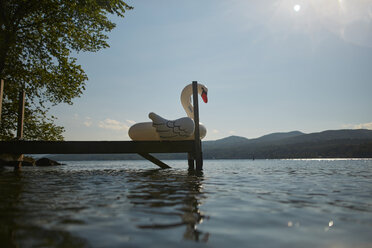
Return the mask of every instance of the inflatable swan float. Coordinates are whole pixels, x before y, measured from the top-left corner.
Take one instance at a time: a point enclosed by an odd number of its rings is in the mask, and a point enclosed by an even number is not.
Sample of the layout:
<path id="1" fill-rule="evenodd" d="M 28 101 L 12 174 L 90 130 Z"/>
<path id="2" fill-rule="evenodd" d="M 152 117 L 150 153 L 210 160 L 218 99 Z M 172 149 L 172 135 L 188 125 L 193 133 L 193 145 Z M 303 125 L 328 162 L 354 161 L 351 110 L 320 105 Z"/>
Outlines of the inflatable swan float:
<path id="1" fill-rule="evenodd" d="M 134 124 L 128 131 L 129 137 L 133 140 L 141 141 L 148 140 L 146 141 L 155 140 L 187 140 L 194 139 L 194 131 L 195 127 L 193 117 L 194 119 L 194 115 L 193 106 L 191 103 L 192 89 L 192 84 L 186 86 L 183 90 L 181 94 L 181 102 L 184 109 L 188 117 L 184 117 L 176 120 L 169 120 L 165 119 L 158 115 L 154 113 L 149 113 L 149 117 L 153 122 L 146 122 Z M 207 95 L 208 90 L 207 87 L 201 84 L 198 84 L 198 93 L 206 104 L 208 100 Z M 205 127 L 201 123 L 199 127 L 200 133 L 200 137 L 201 139 L 205 137 L 207 132 Z"/>

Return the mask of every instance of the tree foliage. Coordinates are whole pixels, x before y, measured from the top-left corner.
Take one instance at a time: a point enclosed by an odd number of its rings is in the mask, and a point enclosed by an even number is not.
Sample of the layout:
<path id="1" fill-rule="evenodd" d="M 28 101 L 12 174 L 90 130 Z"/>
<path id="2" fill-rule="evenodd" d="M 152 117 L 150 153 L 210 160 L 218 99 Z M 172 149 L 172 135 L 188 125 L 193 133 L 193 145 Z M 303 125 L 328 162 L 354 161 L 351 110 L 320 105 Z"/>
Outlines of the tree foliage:
<path id="1" fill-rule="evenodd" d="M 72 104 L 73 99 L 80 96 L 85 88 L 87 77 L 81 66 L 77 64 L 77 59 L 71 54 L 85 51 L 94 52 L 109 46 L 107 42 L 107 34 L 116 26 L 108 17 L 115 16 L 124 17 L 124 12 L 133 8 L 121 0 L 0 0 L 0 78 L 4 78 L 5 84 L 2 117 L 0 133 L 0 138 L 4 140 L 14 138 L 17 120 L 17 104 L 18 92 L 22 89 L 26 89 L 26 103 L 24 137 L 28 139 L 61 140 L 63 128 L 54 124 L 55 117 L 47 115 L 49 107 L 61 103 Z"/>

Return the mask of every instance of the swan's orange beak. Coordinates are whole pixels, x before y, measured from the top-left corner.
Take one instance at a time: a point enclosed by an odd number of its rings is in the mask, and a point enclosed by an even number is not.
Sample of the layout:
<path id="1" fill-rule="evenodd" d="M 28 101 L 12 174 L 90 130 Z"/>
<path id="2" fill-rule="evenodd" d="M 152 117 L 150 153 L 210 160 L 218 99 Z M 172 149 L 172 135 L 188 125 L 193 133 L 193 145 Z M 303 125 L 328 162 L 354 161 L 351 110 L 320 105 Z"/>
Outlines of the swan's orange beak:
<path id="1" fill-rule="evenodd" d="M 202 98 L 205 103 L 209 102 L 208 101 L 207 93 L 203 90 L 202 94 L 201 95 Z"/>

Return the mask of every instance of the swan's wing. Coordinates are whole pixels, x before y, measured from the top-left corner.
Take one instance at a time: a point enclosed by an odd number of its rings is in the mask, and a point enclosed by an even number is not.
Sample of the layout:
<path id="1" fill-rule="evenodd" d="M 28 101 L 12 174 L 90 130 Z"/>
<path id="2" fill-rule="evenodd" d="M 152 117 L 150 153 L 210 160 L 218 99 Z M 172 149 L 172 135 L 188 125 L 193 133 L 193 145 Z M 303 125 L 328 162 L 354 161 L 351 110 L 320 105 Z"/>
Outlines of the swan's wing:
<path id="1" fill-rule="evenodd" d="M 194 122 L 191 118 L 187 117 L 181 118 L 173 121 L 165 119 L 158 115 L 154 113 L 150 113 L 148 117 L 152 120 L 153 124 L 152 124 L 161 139 L 166 140 L 180 140 L 185 139 L 191 136 L 194 132 Z"/>

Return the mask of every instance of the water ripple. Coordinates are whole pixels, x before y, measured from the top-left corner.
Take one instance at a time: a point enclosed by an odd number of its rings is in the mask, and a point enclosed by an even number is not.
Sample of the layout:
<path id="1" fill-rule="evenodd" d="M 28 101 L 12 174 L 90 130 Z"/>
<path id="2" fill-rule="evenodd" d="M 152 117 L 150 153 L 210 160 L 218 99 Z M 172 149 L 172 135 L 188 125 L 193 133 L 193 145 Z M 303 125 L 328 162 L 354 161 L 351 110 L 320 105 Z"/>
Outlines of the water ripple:
<path id="1" fill-rule="evenodd" d="M 141 161 L 75 162 L 57 168 L 26 168 L 18 175 L 7 169 L 0 171 L 0 243 L 5 247 L 153 247 L 175 246 L 188 247 L 196 244 L 209 247 L 243 246 L 262 247 L 284 246 L 295 247 L 372 247 L 370 232 L 372 228 L 372 160 L 227 160 L 223 161 L 205 161 L 204 175 L 187 172 L 183 161 L 171 161 L 175 169 L 163 170 L 153 169 L 152 165 Z"/>

